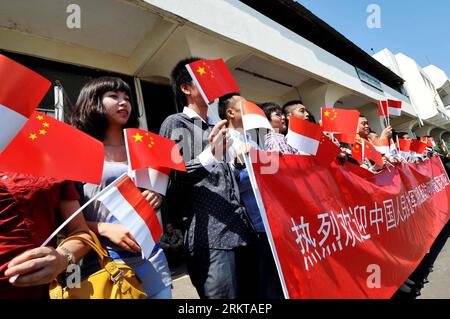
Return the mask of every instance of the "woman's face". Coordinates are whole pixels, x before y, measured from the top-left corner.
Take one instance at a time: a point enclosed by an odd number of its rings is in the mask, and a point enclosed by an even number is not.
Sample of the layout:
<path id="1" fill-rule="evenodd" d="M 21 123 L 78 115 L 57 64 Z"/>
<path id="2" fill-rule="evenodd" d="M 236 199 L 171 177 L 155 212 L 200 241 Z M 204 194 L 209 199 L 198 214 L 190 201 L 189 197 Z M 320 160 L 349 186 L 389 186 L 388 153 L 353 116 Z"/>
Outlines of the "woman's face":
<path id="1" fill-rule="evenodd" d="M 104 93 L 102 97 L 102 104 L 105 108 L 109 125 L 115 125 L 123 127 L 127 123 L 131 113 L 131 106 L 130 99 L 127 93 L 120 91 L 109 91 Z"/>
<path id="2" fill-rule="evenodd" d="M 272 125 L 273 129 L 274 129 L 279 133 L 285 134 L 283 133 L 287 130 L 286 123 L 284 115 L 281 111 L 273 111 L 271 114 L 270 124 Z"/>

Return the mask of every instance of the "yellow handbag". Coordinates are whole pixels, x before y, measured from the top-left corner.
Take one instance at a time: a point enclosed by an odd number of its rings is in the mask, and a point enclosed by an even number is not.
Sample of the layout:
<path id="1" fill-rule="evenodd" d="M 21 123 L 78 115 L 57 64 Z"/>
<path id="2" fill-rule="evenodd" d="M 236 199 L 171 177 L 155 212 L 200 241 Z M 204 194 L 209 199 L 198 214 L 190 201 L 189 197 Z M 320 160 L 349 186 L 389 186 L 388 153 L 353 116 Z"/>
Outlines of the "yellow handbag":
<path id="1" fill-rule="evenodd" d="M 91 230 L 90 232 L 93 241 L 77 236 L 72 236 L 65 239 L 59 246 L 70 240 L 76 239 L 82 241 L 93 249 L 97 253 L 99 263 L 101 268 L 80 283 L 80 288 L 70 288 L 64 285 L 57 279 L 53 280 L 49 289 L 49 294 L 51 299 L 144 299 L 148 297 L 142 288 L 140 281 L 132 269 L 128 265 L 117 263 L 110 257 L 108 253 L 101 245 L 96 235 Z"/>

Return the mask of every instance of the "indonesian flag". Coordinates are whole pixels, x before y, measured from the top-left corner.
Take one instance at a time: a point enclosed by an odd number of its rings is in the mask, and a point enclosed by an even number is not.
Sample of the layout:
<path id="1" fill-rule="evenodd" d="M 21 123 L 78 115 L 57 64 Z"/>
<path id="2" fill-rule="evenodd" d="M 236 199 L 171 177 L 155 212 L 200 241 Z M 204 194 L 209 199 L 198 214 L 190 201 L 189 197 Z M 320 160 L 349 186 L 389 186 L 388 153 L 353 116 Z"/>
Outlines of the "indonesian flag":
<path id="1" fill-rule="evenodd" d="M 397 117 L 401 116 L 402 102 L 403 101 L 391 100 L 381 100 L 379 101 L 378 102 L 378 108 L 379 116 L 383 116 L 386 117 L 390 116 L 393 117 Z"/>
<path id="2" fill-rule="evenodd" d="M 124 130 L 129 167 L 129 174 L 137 186 L 151 190 L 159 193 L 165 195 L 169 179 L 171 169 L 186 171 L 186 169 L 178 147 L 174 141 L 153 133 L 139 129 L 129 128 Z"/>
<path id="3" fill-rule="evenodd" d="M 244 130 L 246 131 L 257 128 L 265 128 L 271 130 L 273 129 L 265 114 L 263 110 L 255 104 L 246 100 L 242 100 L 241 102 L 242 114 L 242 118 Z"/>
<path id="4" fill-rule="evenodd" d="M 155 245 L 158 241 L 163 231 L 156 214 L 149 202 L 145 198 L 134 184 L 129 176 L 125 176 L 107 187 L 98 198 L 98 199 L 128 230 L 133 236 L 141 248 L 143 257 L 148 260 Z"/>
<path id="5" fill-rule="evenodd" d="M 389 155 L 390 153 L 390 145 L 389 140 L 382 138 L 378 138 L 380 139 L 373 139 L 370 141 L 377 151 L 381 153 L 381 154 L 385 154 Z"/>
<path id="6" fill-rule="evenodd" d="M 430 137 L 422 137 L 421 140 L 422 142 L 426 143 L 428 148 L 433 148 L 437 145 L 436 144 L 434 140 L 434 138 Z"/>
<path id="7" fill-rule="evenodd" d="M 170 169 L 166 168 L 159 167 L 155 169 L 149 168 L 144 168 L 136 170 L 129 170 L 129 175 L 132 179 L 136 186 L 142 188 L 150 190 L 158 193 L 165 196 L 167 190 L 169 179 L 170 173 Z"/>
<path id="8" fill-rule="evenodd" d="M 397 117 L 401 116 L 402 105 L 402 101 L 394 100 L 387 100 L 387 102 L 388 112 L 389 116 Z"/>
<path id="9" fill-rule="evenodd" d="M 417 154 L 422 154 L 425 152 L 427 145 L 427 144 L 421 141 L 417 140 L 412 140 L 411 143 L 410 147 L 410 151 L 414 152 Z"/>
<path id="10" fill-rule="evenodd" d="M 333 108 L 322 108 L 322 126 L 324 131 L 332 133 L 341 133 L 335 137 L 341 142 L 350 144 L 354 144 L 356 137 L 357 130 L 360 113 L 356 110 L 352 110 Z"/>
<path id="11" fill-rule="evenodd" d="M 289 127 L 287 135 L 287 143 L 299 151 L 303 154 L 317 155 L 317 153 L 321 138 L 323 134 L 323 129 L 319 126 L 306 120 L 300 119 L 294 116 L 290 116 L 289 123 Z"/>
<path id="12" fill-rule="evenodd" d="M 28 119 L 34 111 L 48 90 L 51 84 L 48 80 L 20 64 L 0 54 L 0 77 L 1 81 L 0 90 L 0 126 L 1 130 L 0 145 L 0 154 L 23 127 Z"/>
<path id="13" fill-rule="evenodd" d="M 16 172 L 40 176 L 47 176 L 59 179 L 70 180 L 100 184 L 103 170 L 104 158 L 104 152 L 103 143 L 65 123 L 38 112 L 34 112 L 19 133 L 0 155 L 0 170 Z"/>
<path id="14" fill-rule="evenodd" d="M 203 98 L 207 104 L 212 103 L 215 99 L 227 94 L 239 91 L 239 87 L 230 72 L 223 59 L 217 59 L 215 60 L 200 60 L 186 65 L 186 67 L 193 80 L 197 86 Z"/>

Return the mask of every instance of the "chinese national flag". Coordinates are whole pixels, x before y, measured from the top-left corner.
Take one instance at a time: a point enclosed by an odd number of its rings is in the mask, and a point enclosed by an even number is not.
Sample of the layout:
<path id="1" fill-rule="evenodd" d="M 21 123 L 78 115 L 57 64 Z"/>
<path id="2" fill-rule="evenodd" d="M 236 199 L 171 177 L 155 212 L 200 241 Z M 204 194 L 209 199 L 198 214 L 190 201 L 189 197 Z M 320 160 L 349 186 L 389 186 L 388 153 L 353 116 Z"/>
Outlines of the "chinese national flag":
<path id="1" fill-rule="evenodd" d="M 410 152 L 411 142 L 413 141 L 399 138 L 397 142 L 399 150 L 403 152 Z"/>
<path id="2" fill-rule="evenodd" d="M 388 105 L 386 100 L 379 100 L 378 103 L 378 110 L 379 116 L 383 116 L 385 117 L 389 116 Z"/>
<path id="3" fill-rule="evenodd" d="M 203 98 L 207 104 L 212 103 L 215 99 L 227 94 L 239 91 L 239 87 L 230 72 L 223 59 L 218 59 L 214 60 L 200 60 L 186 65 L 187 70 L 198 87 Z"/>
<path id="4" fill-rule="evenodd" d="M 364 154 L 363 142 L 355 142 L 353 146 L 351 151 L 352 155 L 352 158 L 356 160 L 359 164 L 363 164 Z"/>
<path id="5" fill-rule="evenodd" d="M 377 151 L 373 145 L 366 141 L 365 140 L 363 146 L 364 144 L 365 149 L 364 153 L 365 157 L 372 161 L 380 167 L 383 167 L 384 165 L 381 153 Z"/>
<path id="6" fill-rule="evenodd" d="M 414 152 L 417 154 L 423 154 L 426 149 L 427 145 L 428 144 L 418 140 L 412 140 L 411 143 L 410 147 L 410 151 Z"/>
<path id="7" fill-rule="evenodd" d="M 0 136 L 0 154 L 23 127 L 28 119 L 34 111 L 48 90 L 51 84 L 49 81 L 33 71 L 14 61 L 0 54 L 0 77 L 1 81 L 0 90 L 0 127 L 2 132 Z"/>
<path id="8" fill-rule="evenodd" d="M 341 149 L 329 139 L 326 135 L 322 134 L 316 156 L 314 158 L 320 165 L 325 166 L 329 166 L 336 158 L 341 152 Z"/>
<path id="9" fill-rule="evenodd" d="M 322 126 L 325 132 L 341 133 L 335 137 L 341 142 L 350 144 L 354 144 L 356 137 L 357 130 L 360 113 L 355 110 L 350 110 L 334 108 L 322 108 Z"/>
<path id="10" fill-rule="evenodd" d="M 0 156 L 0 170 L 16 172 L 40 176 L 46 176 L 63 179 L 100 184 L 102 175 L 104 158 L 103 144 L 97 140 L 65 123 L 35 111 L 21 130 Z"/>
<path id="11" fill-rule="evenodd" d="M 173 169 L 181 171 L 186 171 L 183 159 L 181 155 L 178 147 L 174 141 L 153 133 L 140 129 L 129 128 L 124 130 L 130 167 L 133 170 L 138 170 L 142 168 L 152 168 L 166 173 L 167 169 Z"/>

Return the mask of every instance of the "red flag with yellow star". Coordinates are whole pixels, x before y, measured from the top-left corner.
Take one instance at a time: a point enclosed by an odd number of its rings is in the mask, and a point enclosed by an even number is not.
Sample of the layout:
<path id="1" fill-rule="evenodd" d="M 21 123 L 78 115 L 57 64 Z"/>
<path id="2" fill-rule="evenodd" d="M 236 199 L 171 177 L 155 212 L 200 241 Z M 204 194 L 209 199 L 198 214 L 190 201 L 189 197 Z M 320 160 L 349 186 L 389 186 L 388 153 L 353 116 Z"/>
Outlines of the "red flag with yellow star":
<path id="1" fill-rule="evenodd" d="M 381 167 L 383 167 L 383 161 L 381 153 L 379 153 L 371 143 L 363 139 L 359 138 L 355 143 L 353 146 L 352 151 L 352 158 L 353 158 L 358 161 L 358 163 L 362 164 L 364 159 L 365 158 L 366 158 L 372 161 L 376 164 Z"/>
<path id="2" fill-rule="evenodd" d="M 351 153 L 352 158 L 356 160 L 359 164 L 363 164 L 364 156 L 364 152 L 363 143 L 361 140 L 354 143 L 352 148 Z"/>
<path id="3" fill-rule="evenodd" d="M 31 70 L 1 54 L 0 55 L 0 77 L 2 80 L 0 87 L 0 126 L 1 130 L 0 141 L 0 153 L 3 151 L 16 135 L 23 127 L 28 119 L 34 111 L 48 90 L 51 84 L 49 81 Z"/>
<path id="4" fill-rule="evenodd" d="M 323 134 L 322 134 L 317 152 L 315 158 L 318 163 L 323 166 L 329 166 L 336 158 L 341 152 L 341 151 L 340 147 L 339 147 L 330 140 L 330 138 Z"/>
<path id="5" fill-rule="evenodd" d="M 358 125 L 358 122 L 360 114 L 357 110 L 352 110 L 333 108 L 322 108 L 322 126 L 325 132 L 340 133 L 334 136 L 341 142 L 351 144 L 355 142 Z"/>
<path id="6" fill-rule="evenodd" d="M 215 99 L 227 94 L 239 91 L 239 87 L 230 72 L 223 59 L 217 59 L 215 60 L 200 60 L 186 65 L 186 67 L 193 80 L 196 84 L 203 98 L 207 104 L 212 103 Z"/>
<path id="7" fill-rule="evenodd" d="M 140 129 L 129 128 L 124 130 L 129 163 L 131 170 L 138 170 L 142 168 L 152 168 L 160 171 L 164 173 L 168 172 L 167 169 L 173 169 L 182 171 L 186 171 L 184 162 L 177 145 L 174 141 L 153 133 Z"/>
<path id="8" fill-rule="evenodd" d="M 104 151 L 102 143 L 88 135 L 65 123 L 38 112 L 34 112 L 19 133 L 0 155 L 0 170 L 23 173 L 38 176 L 47 176 L 59 179 L 78 181 L 99 184 L 102 176 L 104 157 Z"/>

